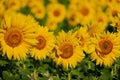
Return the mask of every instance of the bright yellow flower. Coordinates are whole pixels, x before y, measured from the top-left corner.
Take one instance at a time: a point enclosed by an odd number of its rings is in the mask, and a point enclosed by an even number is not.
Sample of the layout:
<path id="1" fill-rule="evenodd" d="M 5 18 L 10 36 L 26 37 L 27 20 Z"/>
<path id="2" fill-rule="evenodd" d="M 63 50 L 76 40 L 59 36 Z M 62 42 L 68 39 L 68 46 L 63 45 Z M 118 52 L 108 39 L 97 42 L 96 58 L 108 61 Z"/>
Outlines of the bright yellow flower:
<path id="1" fill-rule="evenodd" d="M 45 59 L 48 55 L 49 57 L 50 52 L 51 52 L 55 44 L 54 45 L 55 41 L 55 38 L 53 34 L 53 32 L 49 32 L 48 28 L 46 27 L 41 27 L 41 26 L 37 29 L 38 31 L 37 32 L 38 36 L 35 38 L 39 41 L 38 42 L 35 46 L 36 47 L 33 47 L 30 53 L 33 58 L 34 56 L 36 60 L 41 59 Z"/>
<path id="2" fill-rule="evenodd" d="M 58 26 L 58 23 L 50 19 L 47 19 L 46 24 L 50 31 L 51 30 L 56 30 Z"/>
<path id="3" fill-rule="evenodd" d="M 39 6 L 35 8 L 32 8 L 31 10 L 35 16 L 35 17 L 39 19 L 43 19 L 45 15 L 45 8 L 42 4 L 40 5 L 39 3 Z"/>
<path id="4" fill-rule="evenodd" d="M 81 2 L 77 7 L 78 10 L 76 11 L 79 13 L 80 17 L 80 24 L 84 24 L 82 25 L 90 23 L 90 21 L 94 19 L 95 15 L 94 5 L 96 5 L 91 2 L 86 0 L 83 1 L 81 1 Z"/>
<path id="5" fill-rule="evenodd" d="M 91 37 L 95 34 L 98 34 L 104 31 L 105 30 L 105 26 L 102 25 L 102 24 L 95 21 L 92 21 L 91 24 L 88 24 L 88 32 Z M 98 26 L 98 24 L 99 24 L 99 25 Z"/>
<path id="6" fill-rule="evenodd" d="M 109 32 L 105 33 L 97 34 L 93 37 L 92 42 L 95 46 L 95 51 L 91 53 L 91 57 L 92 61 L 95 60 L 96 60 L 96 65 L 100 65 L 109 66 L 113 64 L 115 62 L 116 58 L 118 58 L 120 55 L 120 49 L 119 51 L 120 47 L 120 39 L 119 41 L 120 37 L 117 33 L 110 33 Z"/>
<path id="7" fill-rule="evenodd" d="M 34 19 L 30 16 L 25 16 L 21 14 L 14 13 L 10 13 L 6 15 L 5 16 L 5 17 L 0 26 L 0 39 L 2 51 L 2 55 L 4 56 L 7 55 L 8 59 L 12 59 L 13 58 L 15 60 L 25 59 L 26 55 L 26 53 L 29 53 L 29 50 L 31 46 L 36 44 L 37 42 L 38 41 L 34 38 L 38 35 L 35 33 L 36 29 L 35 27 L 38 26 L 38 22 L 37 24 Z"/>
<path id="8" fill-rule="evenodd" d="M 82 61 L 82 59 L 83 59 L 85 55 L 84 55 L 82 50 L 80 46 L 78 45 L 78 41 L 76 37 L 75 39 L 76 34 L 74 33 L 71 32 L 73 31 L 68 31 L 70 32 L 66 33 L 63 31 L 61 32 L 60 32 L 58 36 L 56 38 L 56 48 L 54 49 L 55 51 L 55 53 L 52 53 L 52 57 L 54 61 L 55 61 L 57 65 L 61 65 L 65 68 L 68 69 L 70 67 L 74 67 L 78 64 L 76 63 Z"/>
<path id="9" fill-rule="evenodd" d="M 49 5 L 48 3 L 47 10 L 48 18 L 49 18 L 57 22 L 58 23 L 63 21 L 66 15 L 66 10 L 65 6 L 59 3 L 50 3 Z"/>
<path id="10" fill-rule="evenodd" d="M 80 18 L 79 19 L 79 14 L 70 12 L 68 12 L 67 15 L 67 20 L 69 24 L 70 25 L 74 26 L 78 24 L 79 24 Z"/>
<path id="11" fill-rule="evenodd" d="M 90 36 L 88 32 L 86 31 L 88 31 L 88 27 L 87 26 L 83 26 L 82 28 L 82 25 L 78 31 L 77 30 L 77 35 L 76 36 L 79 41 L 79 44 L 83 50 L 87 53 L 91 53 L 94 49 L 94 45 L 92 44 L 91 43 Z"/>
<path id="12" fill-rule="evenodd" d="M 120 14 L 120 5 L 119 7 L 120 4 L 111 3 L 108 7 L 106 11 L 106 15 L 107 14 L 109 19 L 111 20 L 115 18 L 114 17 L 118 15 L 119 12 Z"/>
<path id="13" fill-rule="evenodd" d="M 19 0 L 5 0 L 4 5 L 5 3 L 6 10 L 19 10 L 20 9 L 22 5 L 21 5 Z"/>
<path id="14" fill-rule="evenodd" d="M 97 7 L 101 7 L 103 10 L 107 5 L 108 1 L 106 0 L 92 0 L 93 2 L 96 6 Z M 109 0 L 109 1 L 110 1 L 111 0 Z"/>
<path id="15" fill-rule="evenodd" d="M 67 15 L 66 13 L 67 20 L 70 25 L 74 26 L 78 24 L 79 24 L 80 20 L 80 17 L 78 16 L 80 16 L 77 12 L 77 6 L 73 4 L 70 4 L 68 8 Z"/>
<path id="16" fill-rule="evenodd" d="M 93 20 L 92 22 L 91 20 L 92 24 L 95 24 L 101 27 L 97 28 L 99 29 L 101 28 L 101 30 L 105 30 L 109 23 L 109 20 L 106 14 L 100 9 L 101 10 L 98 9 L 96 13 L 96 15 L 94 19 Z"/>
<path id="17" fill-rule="evenodd" d="M 28 0 L 19 0 L 21 7 L 24 7 L 28 5 Z"/>
<path id="18" fill-rule="evenodd" d="M 111 24 L 112 26 L 117 28 L 117 31 L 120 31 L 120 13 L 118 13 L 118 16 L 116 16 L 112 19 Z"/>
<path id="19" fill-rule="evenodd" d="M 45 15 L 46 11 L 45 12 L 45 8 L 43 4 L 42 2 L 41 4 L 41 2 L 37 0 L 38 1 L 34 0 L 31 4 L 30 6 L 31 10 L 31 11 L 35 16 L 35 17 L 39 19 L 43 19 Z"/>
<path id="20" fill-rule="evenodd" d="M 44 2 L 44 0 L 27 0 L 27 3 L 29 7 L 36 7 L 36 4 L 40 3 L 41 4 L 45 3 Z"/>
<path id="21" fill-rule="evenodd" d="M 118 0 L 106 0 L 108 6 L 110 6 L 112 4 L 116 5 L 120 5 L 120 1 Z"/>
<path id="22" fill-rule="evenodd" d="M 89 31 L 90 35 L 93 35 L 95 33 L 100 33 L 104 31 L 107 27 L 109 23 L 109 20 L 106 14 L 100 10 L 97 10 L 95 18 L 92 20 L 90 24 L 88 24 L 88 33 Z"/>

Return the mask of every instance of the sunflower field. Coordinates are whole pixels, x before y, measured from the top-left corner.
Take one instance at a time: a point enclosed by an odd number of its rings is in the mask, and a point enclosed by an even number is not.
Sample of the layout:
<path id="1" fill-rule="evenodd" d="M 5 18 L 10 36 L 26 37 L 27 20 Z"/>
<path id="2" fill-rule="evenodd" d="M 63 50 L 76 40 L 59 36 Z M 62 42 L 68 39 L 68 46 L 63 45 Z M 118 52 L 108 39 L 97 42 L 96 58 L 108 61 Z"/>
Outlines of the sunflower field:
<path id="1" fill-rule="evenodd" d="M 120 0 L 0 0 L 0 80 L 120 80 Z"/>

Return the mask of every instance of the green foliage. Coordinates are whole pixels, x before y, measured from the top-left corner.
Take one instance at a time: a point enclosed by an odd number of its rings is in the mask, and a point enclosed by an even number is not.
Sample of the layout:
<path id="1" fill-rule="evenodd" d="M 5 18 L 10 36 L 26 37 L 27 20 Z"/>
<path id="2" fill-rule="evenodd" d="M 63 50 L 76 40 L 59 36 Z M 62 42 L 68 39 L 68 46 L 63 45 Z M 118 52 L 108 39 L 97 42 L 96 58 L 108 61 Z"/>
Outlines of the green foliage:
<path id="1" fill-rule="evenodd" d="M 4 65 L 8 64 L 8 62 L 4 60 L 0 60 L 0 66 L 6 66 Z"/>
<path id="2" fill-rule="evenodd" d="M 66 70 L 60 66 L 56 66 L 56 64 L 49 58 L 44 59 L 46 60 L 41 60 L 41 61 L 33 59 L 34 58 L 29 57 L 25 60 L 21 61 L 7 60 L 8 61 L 2 60 L 0 60 L 0 66 L 1 70 L 0 77 L 1 80 L 46 80 L 50 79 L 57 80 L 118 80 L 120 76 L 120 59 L 117 59 L 116 63 L 110 67 L 105 67 L 97 65 L 96 65 L 94 61 L 90 61 L 90 56 L 88 55 L 86 55 L 86 59 L 85 57 L 82 62 L 78 63 L 78 65 L 74 68 L 70 68 L 67 70 Z"/>

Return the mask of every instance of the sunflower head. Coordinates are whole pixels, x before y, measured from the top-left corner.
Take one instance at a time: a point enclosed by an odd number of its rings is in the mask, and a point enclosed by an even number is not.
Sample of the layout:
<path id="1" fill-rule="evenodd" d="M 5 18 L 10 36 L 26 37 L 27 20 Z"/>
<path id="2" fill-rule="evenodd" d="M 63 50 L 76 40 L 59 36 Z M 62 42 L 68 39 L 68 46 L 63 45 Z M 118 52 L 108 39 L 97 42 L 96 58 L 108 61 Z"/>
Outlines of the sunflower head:
<path id="1" fill-rule="evenodd" d="M 60 56 L 65 59 L 70 58 L 73 54 L 73 46 L 69 44 L 65 44 L 61 46 L 60 45 L 60 50 L 62 53 Z"/>
<path id="2" fill-rule="evenodd" d="M 8 29 L 4 36 L 4 39 L 7 44 L 8 45 L 14 48 L 14 47 L 18 46 L 21 42 L 23 38 L 23 35 L 21 31 L 17 28 L 12 28 Z"/>
<path id="3" fill-rule="evenodd" d="M 68 67 L 75 67 L 77 64 L 77 62 L 80 62 L 84 57 L 83 51 L 82 50 L 78 44 L 78 41 L 76 37 L 75 38 L 76 33 L 72 33 L 72 31 L 70 31 L 67 33 L 66 34 L 63 30 L 62 32 L 60 32 L 56 38 L 56 46 L 53 54 L 51 54 L 54 61 L 55 61 L 57 65 L 61 65 L 65 68 L 68 69 Z"/>
<path id="4" fill-rule="evenodd" d="M 88 31 L 88 27 L 86 26 L 81 26 L 79 30 L 78 28 L 77 35 L 76 36 L 79 41 L 79 47 L 80 45 L 82 49 L 87 53 L 91 53 L 94 49 L 94 47 L 91 43 L 91 39 L 89 33 L 86 31 Z"/>
<path id="5" fill-rule="evenodd" d="M 58 23 L 53 20 L 49 19 L 47 19 L 46 23 L 47 27 L 51 30 L 56 30 L 58 26 Z"/>
<path id="6" fill-rule="evenodd" d="M 46 11 L 44 5 L 39 1 L 32 1 L 34 2 L 30 5 L 31 11 L 35 16 L 35 17 L 39 19 L 43 19 L 46 13 Z"/>
<path id="7" fill-rule="evenodd" d="M 120 44 L 119 40 L 118 33 L 112 33 L 106 32 L 108 33 L 95 34 L 97 35 L 93 37 L 92 42 L 94 45 L 95 43 L 95 51 L 91 53 L 91 58 L 92 60 L 96 60 L 96 64 L 98 65 L 98 64 L 106 66 L 110 66 L 111 65 L 115 62 L 116 58 L 120 56 L 120 52 L 119 48 L 120 48 L 119 44 Z"/>
<path id="8" fill-rule="evenodd" d="M 89 23 L 90 21 L 94 19 L 95 12 L 93 3 L 90 1 L 90 2 L 86 0 L 84 1 L 80 1 L 80 3 L 77 7 L 77 12 L 78 12 L 80 16 L 80 20 L 79 23 L 84 25 Z"/>
<path id="9" fill-rule="evenodd" d="M 47 7 L 47 11 L 48 17 L 57 22 L 58 22 L 58 23 L 63 21 L 66 15 L 66 10 L 65 6 L 59 3 L 50 3 Z"/>
<path id="10" fill-rule="evenodd" d="M 112 19 L 111 24 L 112 26 L 117 28 L 117 31 L 120 31 L 120 13 L 118 13 L 118 16 Z"/>
<path id="11" fill-rule="evenodd" d="M 101 54 L 106 55 L 110 53 L 111 52 L 113 48 L 113 44 L 110 40 L 104 39 L 99 42 L 100 52 Z"/>
<path id="12" fill-rule="evenodd" d="M 111 2 L 109 6 L 108 4 L 108 7 L 106 11 L 106 15 L 107 14 L 110 21 L 116 17 L 116 15 L 117 17 L 120 12 L 120 7 L 119 6 L 120 4 L 117 4 L 113 2 L 112 3 Z"/>
<path id="13" fill-rule="evenodd" d="M 22 5 L 21 6 L 20 1 L 16 0 L 5 0 L 4 3 L 7 11 L 8 10 L 16 10 L 20 9 Z"/>
<path id="14" fill-rule="evenodd" d="M 55 45 L 55 38 L 52 31 L 51 33 L 46 25 L 45 27 L 39 26 L 39 28 L 37 30 L 38 37 L 37 35 L 36 40 L 38 41 L 35 46 L 31 49 L 30 55 L 36 59 L 36 60 L 41 59 L 39 60 L 44 59 L 46 58 L 46 57 L 50 55 L 51 52 Z"/>
<path id="15" fill-rule="evenodd" d="M 68 10 L 67 17 L 66 15 L 68 23 L 73 26 L 77 25 L 78 23 L 79 25 L 80 17 L 79 19 L 79 14 L 75 12 L 69 11 Z"/>
<path id="16" fill-rule="evenodd" d="M 0 31 L 0 39 L 2 51 L 3 53 L 2 52 L 3 57 L 5 55 L 7 55 L 8 59 L 12 59 L 12 56 L 15 60 L 24 59 L 26 57 L 26 53 L 28 53 L 30 49 L 30 48 L 33 44 L 34 46 L 36 42 L 37 44 L 37 40 L 35 40 L 36 35 L 37 37 L 36 31 L 36 27 L 38 27 L 38 23 L 33 19 L 34 18 L 30 16 L 26 16 L 18 13 L 12 13 L 10 14 L 6 14 L 4 19 L 1 23 L 0 28 L 1 33 Z"/>
<path id="17" fill-rule="evenodd" d="M 40 35 L 37 37 L 36 38 L 38 41 L 37 45 L 36 43 L 36 48 L 40 50 L 44 48 L 46 45 L 46 41 L 44 37 Z"/>

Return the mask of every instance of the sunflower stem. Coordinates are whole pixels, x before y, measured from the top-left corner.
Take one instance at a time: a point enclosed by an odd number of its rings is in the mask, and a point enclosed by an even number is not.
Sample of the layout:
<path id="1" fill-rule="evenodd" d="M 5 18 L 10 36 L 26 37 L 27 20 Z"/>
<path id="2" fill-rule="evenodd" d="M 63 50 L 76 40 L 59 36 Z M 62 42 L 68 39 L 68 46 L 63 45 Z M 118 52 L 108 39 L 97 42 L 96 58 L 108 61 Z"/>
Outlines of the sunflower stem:
<path id="1" fill-rule="evenodd" d="M 68 80 L 71 80 L 71 76 L 69 72 L 68 75 Z"/>
<path id="2" fill-rule="evenodd" d="M 33 75 L 34 75 L 34 80 L 38 80 L 37 77 L 37 73 L 35 68 Z"/>

